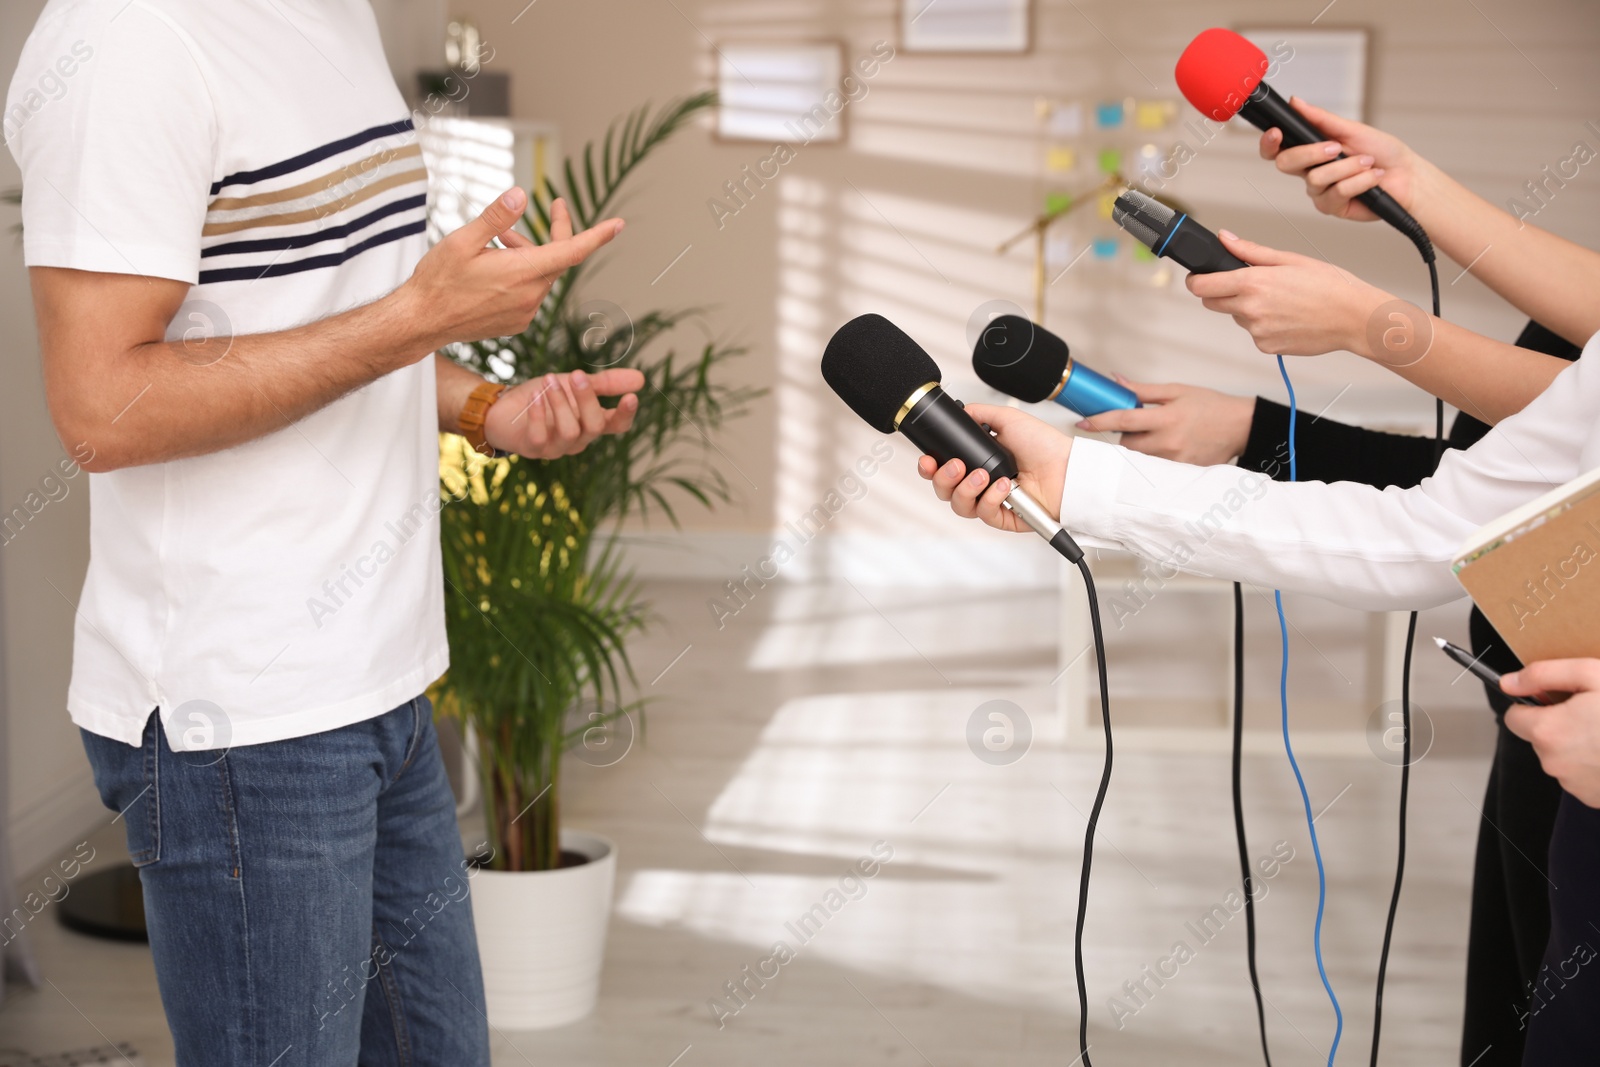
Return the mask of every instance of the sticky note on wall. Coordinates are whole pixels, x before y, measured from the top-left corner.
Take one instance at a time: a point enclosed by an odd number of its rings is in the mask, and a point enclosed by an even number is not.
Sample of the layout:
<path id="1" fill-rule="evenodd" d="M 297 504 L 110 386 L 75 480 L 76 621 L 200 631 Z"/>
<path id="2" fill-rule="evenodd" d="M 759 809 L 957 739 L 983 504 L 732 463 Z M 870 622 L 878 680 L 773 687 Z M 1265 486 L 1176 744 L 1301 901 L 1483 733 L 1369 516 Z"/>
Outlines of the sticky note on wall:
<path id="1" fill-rule="evenodd" d="M 1124 121 L 1124 104 L 1120 101 L 1106 101 L 1097 104 L 1095 112 L 1097 126 L 1103 129 L 1110 129 L 1120 127 Z"/>
<path id="2" fill-rule="evenodd" d="M 1107 260 L 1115 257 L 1118 247 L 1118 241 L 1114 238 L 1095 238 L 1092 245 L 1093 255 L 1096 259 Z"/>
<path id="3" fill-rule="evenodd" d="M 1169 100 L 1147 100 L 1136 103 L 1134 118 L 1134 126 L 1141 131 L 1154 131 L 1166 128 L 1173 120 L 1177 112 L 1176 104 Z"/>
<path id="4" fill-rule="evenodd" d="M 1056 193 L 1047 194 L 1045 205 L 1045 213 L 1054 214 L 1066 211 L 1072 205 L 1072 198 L 1066 194 Z"/>
<path id="5" fill-rule="evenodd" d="M 1122 153 L 1116 149 L 1107 148 L 1100 151 L 1098 157 L 1098 166 L 1101 173 L 1111 174 L 1120 170 L 1122 163 Z"/>
<path id="6" fill-rule="evenodd" d="M 1073 239 L 1069 234 L 1052 232 L 1047 239 L 1045 249 L 1045 260 L 1047 269 L 1060 270 L 1070 266 L 1076 253 Z"/>
<path id="7" fill-rule="evenodd" d="M 1047 170 L 1054 173 L 1060 173 L 1072 171 L 1077 165 L 1076 153 L 1072 148 L 1061 146 L 1050 147 L 1047 153 L 1046 164 Z"/>
<path id="8" fill-rule="evenodd" d="M 1059 137 L 1068 138 L 1080 135 L 1083 127 L 1083 110 L 1081 104 L 1074 102 L 1063 102 L 1055 105 L 1049 110 L 1048 123 L 1050 132 Z"/>

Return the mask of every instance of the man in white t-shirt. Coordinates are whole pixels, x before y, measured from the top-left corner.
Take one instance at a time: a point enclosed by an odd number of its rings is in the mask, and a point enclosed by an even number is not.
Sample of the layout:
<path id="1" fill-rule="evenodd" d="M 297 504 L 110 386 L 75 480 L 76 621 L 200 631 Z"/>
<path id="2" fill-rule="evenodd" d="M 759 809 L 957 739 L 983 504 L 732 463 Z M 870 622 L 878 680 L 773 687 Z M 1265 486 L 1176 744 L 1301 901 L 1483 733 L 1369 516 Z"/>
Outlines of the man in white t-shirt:
<path id="1" fill-rule="evenodd" d="M 424 242 L 425 175 L 411 116 L 394 85 L 367 0 L 51 0 L 26 44 L 5 106 L 4 134 L 23 172 L 25 254 L 33 287 L 49 410 L 61 440 L 91 475 L 91 560 L 78 612 L 69 703 L 107 805 L 122 813 L 142 880 L 158 978 L 180 1065 L 489 1064 L 483 996 L 454 809 L 422 690 L 447 667 L 438 527 L 437 431 L 459 431 L 480 447 L 548 459 L 631 426 L 642 376 L 619 369 L 500 388 L 434 354 L 442 345 L 523 331 L 554 280 L 622 230 L 613 219 L 574 237 L 564 206 L 544 247 L 514 232 L 527 198 L 517 189 L 430 251 Z"/>

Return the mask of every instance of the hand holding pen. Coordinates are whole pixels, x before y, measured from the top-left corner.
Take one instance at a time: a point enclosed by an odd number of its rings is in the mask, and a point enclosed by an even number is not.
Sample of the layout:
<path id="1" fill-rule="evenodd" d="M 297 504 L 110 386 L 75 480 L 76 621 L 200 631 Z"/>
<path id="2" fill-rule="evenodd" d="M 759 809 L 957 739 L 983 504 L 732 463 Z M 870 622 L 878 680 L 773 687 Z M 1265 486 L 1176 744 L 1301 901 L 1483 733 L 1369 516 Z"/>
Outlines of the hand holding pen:
<path id="1" fill-rule="evenodd" d="M 1434 637 L 1435 643 L 1448 656 L 1459 665 L 1490 686 L 1504 692 L 1501 674 L 1480 662 L 1480 658 L 1472 656 L 1468 651 L 1442 638 Z M 1537 706 L 1542 706 L 1549 703 L 1535 695 L 1514 695 L 1508 692 L 1506 694 L 1513 704 Z"/>

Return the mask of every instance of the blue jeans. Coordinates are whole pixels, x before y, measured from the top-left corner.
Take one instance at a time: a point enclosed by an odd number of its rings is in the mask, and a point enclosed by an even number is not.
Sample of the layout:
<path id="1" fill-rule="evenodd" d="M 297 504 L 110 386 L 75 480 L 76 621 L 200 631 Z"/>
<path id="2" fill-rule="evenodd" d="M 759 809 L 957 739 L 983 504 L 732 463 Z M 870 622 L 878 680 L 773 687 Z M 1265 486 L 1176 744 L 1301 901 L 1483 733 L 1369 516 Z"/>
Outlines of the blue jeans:
<path id="1" fill-rule="evenodd" d="M 154 712 L 138 748 L 86 732 L 82 736 L 103 802 L 123 816 L 132 860 L 140 869 L 148 928 L 161 995 L 180 1067 L 395 1067 L 411 1064 L 489 1067 L 488 1032 L 467 875 L 449 787 L 426 698 L 420 697 L 376 718 L 321 734 L 227 750 L 174 753 Z"/>

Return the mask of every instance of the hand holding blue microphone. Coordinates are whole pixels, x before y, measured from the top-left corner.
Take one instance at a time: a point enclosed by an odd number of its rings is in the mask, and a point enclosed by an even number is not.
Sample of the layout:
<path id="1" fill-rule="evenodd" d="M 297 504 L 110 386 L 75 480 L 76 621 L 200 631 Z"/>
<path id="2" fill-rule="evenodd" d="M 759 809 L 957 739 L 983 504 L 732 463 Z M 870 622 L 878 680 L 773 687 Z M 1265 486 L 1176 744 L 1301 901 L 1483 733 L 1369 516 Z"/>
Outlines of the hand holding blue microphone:
<path id="1" fill-rule="evenodd" d="M 974 349 L 973 366 L 979 377 L 992 388 L 1030 404 L 1052 400 L 1086 417 L 1076 424 L 1081 431 L 1121 433 L 1121 443 L 1132 450 L 1180 461 L 1206 465 L 1230 462 L 1244 450 L 1254 411 L 1254 398 L 1232 396 L 1197 386 L 1178 384 L 1149 385 L 1108 379 L 1070 359 L 1067 343 L 1049 331 L 1013 314 L 996 318 L 980 336 Z"/>

